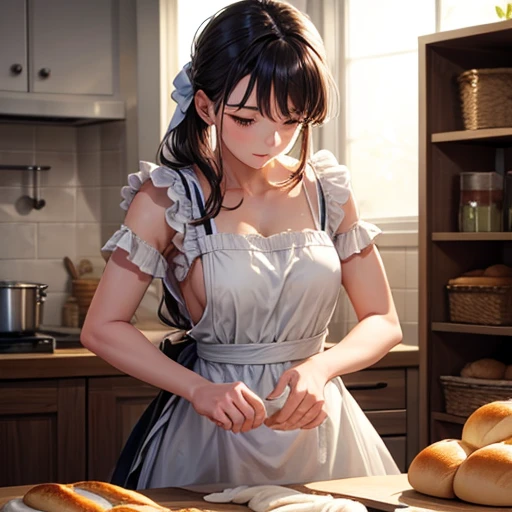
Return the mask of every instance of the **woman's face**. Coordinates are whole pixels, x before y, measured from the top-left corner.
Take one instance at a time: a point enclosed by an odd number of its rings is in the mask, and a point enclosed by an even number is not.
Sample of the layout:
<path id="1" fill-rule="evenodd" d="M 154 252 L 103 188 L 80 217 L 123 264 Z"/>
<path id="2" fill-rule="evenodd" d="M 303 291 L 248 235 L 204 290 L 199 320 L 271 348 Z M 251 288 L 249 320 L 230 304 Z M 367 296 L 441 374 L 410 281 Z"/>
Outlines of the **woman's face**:
<path id="1" fill-rule="evenodd" d="M 239 109 L 239 104 L 243 98 L 251 77 L 245 76 L 237 85 L 230 96 L 225 106 L 223 115 L 221 108 L 216 124 L 220 127 L 220 116 L 223 116 L 222 134 L 223 154 L 226 158 L 226 150 L 242 163 L 251 168 L 260 169 L 264 167 L 275 158 L 283 153 L 291 146 L 299 132 L 300 120 L 297 116 L 287 119 L 281 117 L 275 107 L 271 114 L 275 121 L 263 116 L 259 111 L 256 100 L 256 85 L 244 106 Z"/>

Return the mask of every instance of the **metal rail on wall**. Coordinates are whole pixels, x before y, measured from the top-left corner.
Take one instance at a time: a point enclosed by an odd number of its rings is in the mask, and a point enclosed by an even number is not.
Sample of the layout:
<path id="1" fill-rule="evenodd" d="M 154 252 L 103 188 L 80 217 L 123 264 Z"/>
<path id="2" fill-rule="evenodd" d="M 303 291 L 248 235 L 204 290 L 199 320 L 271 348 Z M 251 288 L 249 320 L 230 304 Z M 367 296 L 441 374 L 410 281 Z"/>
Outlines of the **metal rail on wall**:
<path id="1" fill-rule="evenodd" d="M 33 208 L 37 210 L 41 209 L 46 205 L 46 201 L 40 197 L 40 171 L 47 171 L 51 169 L 51 166 L 29 165 L 0 165 L 0 171 L 5 170 L 33 171 L 33 197 L 27 197 L 31 202 Z"/>

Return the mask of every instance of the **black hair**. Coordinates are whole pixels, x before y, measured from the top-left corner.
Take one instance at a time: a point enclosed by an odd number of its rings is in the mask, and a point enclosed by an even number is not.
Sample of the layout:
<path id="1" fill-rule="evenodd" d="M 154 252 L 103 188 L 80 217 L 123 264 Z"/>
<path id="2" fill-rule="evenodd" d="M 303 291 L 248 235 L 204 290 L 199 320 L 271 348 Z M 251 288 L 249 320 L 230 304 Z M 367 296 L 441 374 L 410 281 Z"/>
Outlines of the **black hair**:
<path id="1" fill-rule="evenodd" d="M 189 74 L 194 91 L 202 90 L 214 104 L 216 114 L 223 109 L 231 93 L 243 77 L 250 76 L 248 88 L 239 106 L 244 106 L 256 86 L 257 104 L 263 116 L 271 117 L 274 106 L 283 118 L 291 118 L 290 103 L 294 110 L 293 117 L 301 120 L 301 148 L 298 168 L 281 185 L 292 186 L 301 180 L 307 163 L 311 137 L 311 126 L 323 124 L 331 115 L 337 99 L 337 90 L 327 65 L 324 46 L 320 36 L 308 17 L 289 4 L 278 0 L 241 0 L 222 9 L 209 19 L 195 39 L 193 44 Z M 223 196 L 221 186 L 223 175 L 222 160 L 216 157 L 211 148 L 209 127 L 198 114 L 193 100 L 182 122 L 175 128 L 166 134 L 159 147 L 157 158 L 160 163 L 177 169 L 196 165 L 210 184 L 211 192 L 205 206 L 205 214 L 202 219 L 194 220 L 195 224 L 216 216 L 222 207 Z M 271 91 L 274 95 L 275 105 L 271 105 Z"/>

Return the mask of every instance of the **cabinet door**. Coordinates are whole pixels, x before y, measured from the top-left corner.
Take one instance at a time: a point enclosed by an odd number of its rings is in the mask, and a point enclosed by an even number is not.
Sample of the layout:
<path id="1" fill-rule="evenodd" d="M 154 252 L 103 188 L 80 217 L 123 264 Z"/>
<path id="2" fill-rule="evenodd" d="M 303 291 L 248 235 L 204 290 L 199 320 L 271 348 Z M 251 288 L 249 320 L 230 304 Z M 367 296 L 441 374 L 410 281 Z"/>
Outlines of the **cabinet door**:
<path id="1" fill-rule="evenodd" d="M 133 427 L 151 401 L 158 393 L 157 389 L 136 379 L 130 377 L 120 376 L 121 377 L 90 378 L 88 386 L 88 473 L 87 478 L 91 480 L 98 480 L 109 481 L 116 462 L 127 439 Z"/>
<path id="2" fill-rule="evenodd" d="M 0 90 L 7 91 L 17 91 L 26 92 L 28 89 L 27 78 L 27 54 L 26 13 L 26 3 L 18 0 L 1 0 L 0 6 Z"/>
<path id="3" fill-rule="evenodd" d="M 0 487 L 22 485 L 56 481 L 64 483 L 82 480 L 86 477 L 85 462 L 85 379 L 56 379 L 38 381 L 0 382 L 0 447 L 1 451 L 0 478 Z"/>
<path id="4" fill-rule="evenodd" d="M 113 10 L 112 0 L 94 0 L 80 1 L 58 0 L 29 0 L 28 7 L 29 27 L 30 91 L 38 93 L 56 93 L 109 95 L 113 94 Z"/>

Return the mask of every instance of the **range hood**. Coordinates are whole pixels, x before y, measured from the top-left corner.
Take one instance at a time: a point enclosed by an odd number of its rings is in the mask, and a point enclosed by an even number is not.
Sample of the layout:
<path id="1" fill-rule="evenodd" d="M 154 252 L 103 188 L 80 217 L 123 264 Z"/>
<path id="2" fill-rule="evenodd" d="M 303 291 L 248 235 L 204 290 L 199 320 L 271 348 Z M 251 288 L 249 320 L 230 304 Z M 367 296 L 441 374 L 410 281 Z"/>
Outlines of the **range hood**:
<path id="1" fill-rule="evenodd" d="M 70 125 L 82 125 L 108 121 L 125 119 L 125 105 L 124 101 L 107 97 L 103 98 L 97 96 L 77 95 L 59 95 L 30 93 L 11 93 L 7 95 L 0 95 L 0 122 L 28 122 Z"/>

